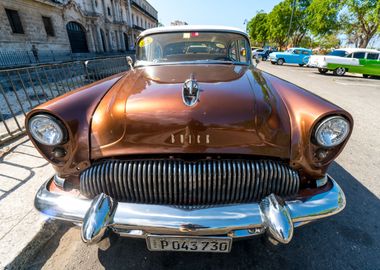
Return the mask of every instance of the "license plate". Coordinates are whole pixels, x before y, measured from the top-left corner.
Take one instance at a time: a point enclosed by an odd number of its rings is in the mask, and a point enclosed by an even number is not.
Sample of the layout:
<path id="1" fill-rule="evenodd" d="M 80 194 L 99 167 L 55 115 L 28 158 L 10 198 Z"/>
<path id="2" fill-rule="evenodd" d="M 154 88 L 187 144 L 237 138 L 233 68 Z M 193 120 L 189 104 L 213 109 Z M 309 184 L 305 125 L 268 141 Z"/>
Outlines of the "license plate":
<path id="1" fill-rule="evenodd" d="M 230 252 L 232 244 L 232 239 L 227 237 L 197 237 L 157 236 L 147 236 L 146 242 L 148 250 L 153 251 L 170 251 L 193 252 L 213 252 L 226 253 Z"/>

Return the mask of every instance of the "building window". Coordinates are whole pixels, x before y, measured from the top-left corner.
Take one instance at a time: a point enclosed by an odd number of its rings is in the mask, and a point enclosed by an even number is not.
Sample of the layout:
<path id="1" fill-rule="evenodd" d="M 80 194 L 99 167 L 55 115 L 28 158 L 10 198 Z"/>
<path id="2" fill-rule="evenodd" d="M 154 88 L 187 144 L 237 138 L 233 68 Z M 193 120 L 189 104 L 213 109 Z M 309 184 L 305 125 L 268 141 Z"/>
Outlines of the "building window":
<path id="1" fill-rule="evenodd" d="M 107 7 L 108 15 L 111 16 L 111 11 L 110 7 Z"/>
<path id="2" fill-rule="evenodd" d="M 42 18 L 45 30 L 47 35 L 50 36 L 55 36 L 53 25 L 50 17 L 48 17 L 42 16 Z"/>
<path id="3" fill-rule="evenodd" d="M 9 9 L 5 9 L 13 34 L 14 33 L 24 34 L 23 25 L 22 27 L 21 21 L 19 16 L 18 11 Z"/>
<path id="4" fill-rule="evenodd" d="M 95 6 L 96 7 L 98 7 L 98 3 L 97 0 L 94 0 Z"/>

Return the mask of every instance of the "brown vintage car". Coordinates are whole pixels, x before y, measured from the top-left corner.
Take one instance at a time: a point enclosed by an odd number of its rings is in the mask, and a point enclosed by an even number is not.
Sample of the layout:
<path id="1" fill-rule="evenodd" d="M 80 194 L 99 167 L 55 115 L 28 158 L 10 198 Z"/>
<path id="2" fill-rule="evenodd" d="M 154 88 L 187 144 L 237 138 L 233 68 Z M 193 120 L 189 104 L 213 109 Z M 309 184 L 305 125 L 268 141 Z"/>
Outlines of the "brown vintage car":
<path id="1" fill-rule="evenodd" d="M 28 114 L 26 124 L 29 136 L 38 150 L 54 167 L 57 174 L 39 189 L 35 201 L 36 208 L 50 217 L 69 221 L 82 226 L 81 237 L 86 243 L 96 243 L 113 233 L 128 237 L 145 238 L 149 250 L 162 250 L 224 252 L 230 251 L 234 239 L 245 238 L 264 234 L 281 243 L 287 243 L 292 239 L 294 228 L 318 219 L 336 214 L 345 207 L 345 196 L 340 187 L 326 172 L 329 165 L 343 149 L 352 131 L 353 121 L 351 115 L 337 106 L 295 85 L 259 70 L 252 64 L 249 39 L 245 33 L 237 29 L 224 27 L 185 26 L 150 29 L 142 32 L 137 41 L 136 60 L 130 71 L 110 77 L 69 93 L 37 107 Z"/>

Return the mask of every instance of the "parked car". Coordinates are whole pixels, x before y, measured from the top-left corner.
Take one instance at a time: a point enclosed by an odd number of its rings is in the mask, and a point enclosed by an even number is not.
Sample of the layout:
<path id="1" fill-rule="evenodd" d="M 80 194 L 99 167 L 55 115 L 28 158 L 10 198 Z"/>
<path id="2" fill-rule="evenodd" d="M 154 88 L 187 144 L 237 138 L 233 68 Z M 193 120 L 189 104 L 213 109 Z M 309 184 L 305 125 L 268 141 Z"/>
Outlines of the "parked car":
<path id="1" fill-rule="evenodd" d="M 261 48 L 257 48 L 259 49 L 252 50 L 252 54 L 253 58 L 257 58 L 258 60 L 258 57 L 257 57 L 259 53 L 265 52 L 263 51 L 265 50 Z"/>
<path id="2" fill-rule="evenodd" d="M 258 49 L 253 51 L 253 58 L 256 59 L 261 59 L 262 61 L 266 61 L 268 59 L 269 55 L 272 51 L 271 51 L 268 49 Z"/>
<path id="3" fill-rule="evenodd" d="M 145 239 L 150 251 L 181 251 L 230 252 L 234 240 L 266 234 L 280 243 L 287 243 L 292 240 L 294 228 L 339 213 L 345 206 L 345 197 L 341 188 L 327 172 L 328 167 L 343 149 L 352 132 L 353 120 L 349 113 L 337 106 L 295 85 L 259 70 L 253 66 L 248 35 L 236 28 L 208 26 L 177 26 L 154 28 L 143 31 L 137 39 L 136 62 L 128 58 L 132 70 L 105 79 L 76 90 L 36 107 L 26 117 L 27 132 L 34 145 L 45 159 L 52 164 L 57 174 L 38 189 L 34 204 L 38 210 L 54 219 L 66 220 L 81 226 L 81 237 L 85 243 L 97 243 L 112 233 Z M 202 42 L 221 50 L 210 50 L 208 54 L 186 54 L 186 47 Z"/>
<path id="4" fill-rule="evenodd" d="M 291 48 L 283 52 L 274 52 L 269 54 L 269 58 L 272 64 L 276 64 L 281 65 L 285 63 L 294 64 L 298 64 L 299 66 L 303 66 L 308 63 L 309 58 L 312 54 L 312 50 L 303 48 Z"/>
<path id="5" fill-rule="evenodd" d="M 352 49 L 350 48 L 339 48 L 341 49 L 337 49 L 330 51 L 332 52 L 327 53 L 327 56 L 345 57 L 346 56 L 352 52 Z M 309 67 L 317 67 L 319 62 L 323 61 L 323 59 L 326 55 L 311 55 L 309 58 L 307 65 Z"/>
<path id="6" fill-rule="evenodd" d="M 251 50 L 252 52 L 258 49 L 264 49 L 260 47 L 251 47 Z"/>
<path id="7" fill-rule="evenodd" d="M 380 51 L 376 50 L 368 49 L 356 49 L 351 51 L 349 54 L 344 57 L 330 56 L 326 56 L 318 60 L 317 65 L 318 69 L 321 74 L 325 74 L 329 71 L 332 71 L 334 75 L 343 76 L 347 72 L 354 73 L 363 74 L 363 77 L 374 76 L 380 76 Z"/>

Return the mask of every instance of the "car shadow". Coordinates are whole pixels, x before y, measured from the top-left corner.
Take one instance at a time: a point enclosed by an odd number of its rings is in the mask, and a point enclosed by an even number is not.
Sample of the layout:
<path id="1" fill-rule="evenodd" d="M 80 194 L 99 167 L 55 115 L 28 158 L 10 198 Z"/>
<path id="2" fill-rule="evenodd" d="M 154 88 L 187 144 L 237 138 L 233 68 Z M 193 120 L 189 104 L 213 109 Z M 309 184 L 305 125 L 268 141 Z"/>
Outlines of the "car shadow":
<path id="1" fill-rule="evenodd" d="M 272 246 L 264 241 L 262 237 L 245 241 L 234 241 L 231 253 L 227 254 L 194 253 L 148 252 L 144 240 L 120 238 L 106 250 L 98 250 L 98 260 L 107 269 L 198 269 L 306 269 L 380 269 L 380 200 L 348 172 L 337 163 L 333 163 L 329 170 L 330 175 L 336 179 L 346 193 L 347 201 L 346 209 L 337 215 L 297 229 L 291 243 L 287 245 Z"/>
<path id="2" fill-rule="evenodd" d="M 371 80 L 380 80 L 380 76 L 370 76 L 366 78 L 359 74 L 347 74 L 347 73 L 342 76 L 334 75 L 331 71 L 327 73 L 323 74 L 322 74 L 316 70 L 316 71 L 312 73 L 317 74 L 323 76 L 328 76 L 342 79 L 347 78 L 360 79 L 364 81 Z"/>
<path id="3" fill-rule="evenodd" d="M 274 66 L 283 67 L 287 67 L 302 68 L 309 68 L 305 65 L 301 66 L 299 64 L 285 63 L 281 65 L 275 64 L 274 65 Z"/>

